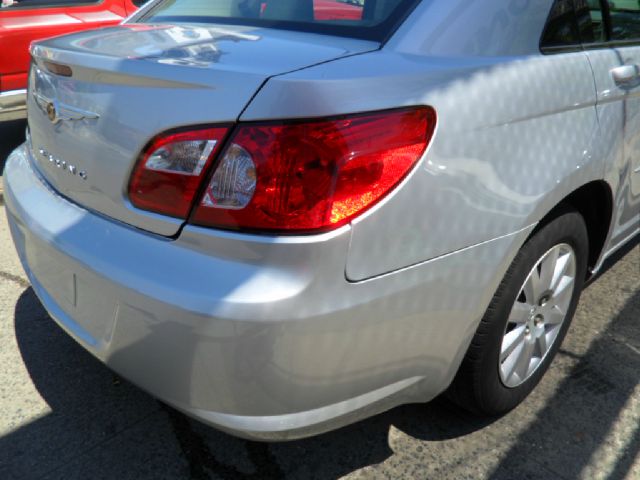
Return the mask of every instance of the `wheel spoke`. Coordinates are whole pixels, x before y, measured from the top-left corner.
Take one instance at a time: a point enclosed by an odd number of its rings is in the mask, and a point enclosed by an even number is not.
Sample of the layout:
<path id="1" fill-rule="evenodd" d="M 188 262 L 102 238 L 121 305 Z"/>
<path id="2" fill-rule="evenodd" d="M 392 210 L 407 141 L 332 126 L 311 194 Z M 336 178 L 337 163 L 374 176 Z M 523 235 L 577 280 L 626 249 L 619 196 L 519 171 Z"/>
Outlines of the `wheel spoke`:
<path id="1" fill-rule="evenodd" d="M 557 259 L 554 270 L 553 278 L 549 285 L 551 290 L 555 291 L 561 279 L 565 276 L 572 257 L 571 253 L 566 253 Z"/>
<path id="2" fill-rule="evenodd" d="M 515 364 L 514 373 L 518 375 L 519 379 L 522 380 L 526 379 L 530 364 L 533 356 L 534 344 L 529 342 L 524 342 L 524 345 L 520 352 L 520 354 Z"/>
<path id="3" fill-rule="evenodd" d="M 543 259 L 540 264 L 540 288 L 543 290 L 549 289 L 553 282 L 557 268 L 558 264 L 558 260 L 560 253 L 559 249 L 552 249 Z"/>
<path id="4" fill-rule="evenodd" d="M 559 281 L 557 286 L 554 290 L 552 299 L 553 298 L 556 304 L 563 303 L 568 300 L 570 300 L 573 290 L 574 278 L 567 276 L 563 276 Z"/>
<path id="5" fill-rule="evenodd" d="M 545 312 L 545 323 L 552 325 L 556 325 L 562 323 L 567 313 L 561 309 L 558 305 L 554 306 Z"/>
<path id="6" fill-rule="evenodd" d="M 531 310 L 531 305 L 527 303 L 521 302 L 516 302 L 513 307 L 510 313 L 508 320 L 510 323 L 521 324 L 525 323 L 527 320 Z"/>
<path id="7" fill-rule="evenodd" d="M 547 343 L 546 332 L 543 332 L 537 339 L 537 343 L 540 353 L 540 358 L 542 358 L 545 354 L 546 353 L 548 348 Z"/>
<path id="8" fill-rule="evenodd" d="M 536 304 L 540 295 L 542 291 L 541 284 L 540 275 L 536 267 L 531 272 L 524 285 L 523 288 L 527 303 L 532 304 L 532 305 Z"/>
<path id="9" fill-rule="evenodd" d="M 500 361 L 503 362 L 512 354 L 518 345 L 521 345 L 525 337 L 525 333 L 526 327 L 522 325 L 515 328 L 505 335 L 502 342 L 502 348 L 501 350 Z"/>
<path id="10" fill-rule="evenodd" d="M 525 347 L 525 341 L 521 342 L 515 342 L 515 348 L 512 352 L 504 361 L 500 367 L 502 372 L 503 379 L 508 381 L 513 375 L 517 366 L 517 362 L 520 356 L 522 351 Z"/>

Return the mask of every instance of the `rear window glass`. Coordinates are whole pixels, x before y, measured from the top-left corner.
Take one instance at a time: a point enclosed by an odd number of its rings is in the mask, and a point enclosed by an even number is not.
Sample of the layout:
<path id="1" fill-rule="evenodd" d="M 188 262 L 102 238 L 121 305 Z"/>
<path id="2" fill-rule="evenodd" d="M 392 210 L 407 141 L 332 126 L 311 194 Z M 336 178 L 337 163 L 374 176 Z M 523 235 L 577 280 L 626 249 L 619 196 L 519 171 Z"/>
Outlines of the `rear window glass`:
<path id="1" fill-rule="evenodd" d="M 151 9 L 137 21 L 148 23 L 175 23 L 179 22 L 236 24 L 296 30 L 345 36 L 381 41 L 385 40 L 420 0 L 164 0 Z"/>

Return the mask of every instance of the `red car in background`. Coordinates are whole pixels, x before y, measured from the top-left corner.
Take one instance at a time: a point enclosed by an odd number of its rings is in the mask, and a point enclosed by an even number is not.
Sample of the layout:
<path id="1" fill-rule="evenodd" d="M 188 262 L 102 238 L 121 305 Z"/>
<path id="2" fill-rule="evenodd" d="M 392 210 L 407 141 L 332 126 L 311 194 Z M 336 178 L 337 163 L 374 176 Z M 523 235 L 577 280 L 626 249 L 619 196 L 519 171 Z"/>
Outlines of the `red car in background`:
<path id="1" fill-rule="evenodd" d="M 0 0 L 0 121 L 19 119 L 27 116 L 25 107 L 27 76 L 30 61 L 29 46 L 32 41 L 76 31 L 118 24 L 144 2 L 139 0 Z"/>
<path id="2" fill-rule="evenodd" d="M 316 20 L 361 20 L 363 13 L 363 7 L 358 0 L 345 1 L 333 0 L 314 0 L 314 16 Z"/>

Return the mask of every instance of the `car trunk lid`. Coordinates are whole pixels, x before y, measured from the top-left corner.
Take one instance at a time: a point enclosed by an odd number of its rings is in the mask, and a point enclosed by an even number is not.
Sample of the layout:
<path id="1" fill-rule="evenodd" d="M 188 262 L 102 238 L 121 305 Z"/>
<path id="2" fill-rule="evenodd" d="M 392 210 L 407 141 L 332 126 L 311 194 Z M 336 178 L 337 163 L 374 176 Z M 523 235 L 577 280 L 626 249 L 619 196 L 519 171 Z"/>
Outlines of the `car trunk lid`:
<path id="1" fill-rule="evenodd" d="M 32 49 L 34 64 L 31 72 L 28 104 L 31 147 L 38 170 L 52 187 L 67 198 L 91 210 L 145 230 L 167 236 L 176 234 L 184 221 L 134 208 L 127 197 L 127 187 L 132 170 L 140 154 L 153 137 L 170 129 L 199 125 L 234 123 L 250 100 L 269 77 L 349 55 L 375 49 L 378 45 L 371 42 L 294 32 L 227 26 L 128 25 L 61 37 L 36 44 Z"/>

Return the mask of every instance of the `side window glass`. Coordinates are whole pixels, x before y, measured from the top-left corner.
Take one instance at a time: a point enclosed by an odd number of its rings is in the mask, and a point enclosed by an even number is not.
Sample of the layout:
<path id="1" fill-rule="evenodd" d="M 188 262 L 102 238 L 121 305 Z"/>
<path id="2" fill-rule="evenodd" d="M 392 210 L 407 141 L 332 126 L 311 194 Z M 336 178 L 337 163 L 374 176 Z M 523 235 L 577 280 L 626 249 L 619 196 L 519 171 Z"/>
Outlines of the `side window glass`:
<path id="1" fill-rule="evenodd" d="M 548 18 L 541 41 L 541 47 L 543 51 L 548 50 L 552 51 L 560 47 L 574 46 L 577 47 L 580 43 L 580 39 L 575 16 L 572 0 L 556 0 L 554 3 Z"/>
<path id="2" fill-rule="evenodd" d="M 640 0 L 615 0 L 609 2 L 609 6 L 611 22 L 611 40 L 636 40 L 640 39 Z"/>
<path id="3" fill-rule="evenodd" d="M 600 43 L 606 41 L 606 26 L 603 20 L 603 13 L 601 0 L 574 0 L 577 21 L 581 39 L 583 43 Z"/>

